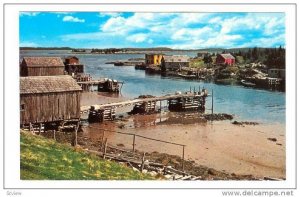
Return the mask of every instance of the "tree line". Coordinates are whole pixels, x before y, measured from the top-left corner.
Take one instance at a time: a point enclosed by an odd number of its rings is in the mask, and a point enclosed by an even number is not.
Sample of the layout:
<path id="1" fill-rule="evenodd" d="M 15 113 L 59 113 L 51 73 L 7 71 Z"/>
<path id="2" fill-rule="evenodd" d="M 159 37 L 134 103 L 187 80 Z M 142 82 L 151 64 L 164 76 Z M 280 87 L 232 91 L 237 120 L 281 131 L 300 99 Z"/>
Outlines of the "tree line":
<path id="1" fill-rule="evenodd" d="M 245 49 L 241 49 L 233 51 L 232 50 L 232 49 L 227 50 L 223 50 L 222 53 L 230 53 L 236 58 L 236 62 L 239 63 L 246 63 L 244 64 L 251 63 L 256 63 L 260 62 L 264 64 L 269 68 L 278 68 L 283 69 L 286 67 L 285 58 L 285 48 L 284 48 L 280 46 L 277 48 L 257 48 L 257 47 Z M 217 53 L 207 54 L 203 59 L 204 63 L 209 64 L 213 63 L 213 57 L 217 55 Z M 244 62 L 239 62 L 239 58 L 236 57 L 242 57 L 243 61 Z"/>

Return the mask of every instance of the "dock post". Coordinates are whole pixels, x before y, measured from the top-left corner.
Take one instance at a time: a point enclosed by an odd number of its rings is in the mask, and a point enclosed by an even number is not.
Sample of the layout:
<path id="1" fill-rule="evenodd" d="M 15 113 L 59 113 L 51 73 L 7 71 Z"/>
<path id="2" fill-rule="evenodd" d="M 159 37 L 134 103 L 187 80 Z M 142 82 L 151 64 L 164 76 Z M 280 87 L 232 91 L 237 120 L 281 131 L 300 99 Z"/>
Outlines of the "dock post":
<path id="1" fill-rule="evenodd" d="M 135 152 L 135 141 L 136 135 L 134 133 L 133 138 L 133 145 L 132 143 L 133 147 L 133 152 Z"/>
<path id="2" fill-rule="evenodd" d="M 182 149 L 183 147 L 182 152 L 182 171 L 184 171 L 184 159 L 185 149 L 185 145 L 182 145 Z"/>

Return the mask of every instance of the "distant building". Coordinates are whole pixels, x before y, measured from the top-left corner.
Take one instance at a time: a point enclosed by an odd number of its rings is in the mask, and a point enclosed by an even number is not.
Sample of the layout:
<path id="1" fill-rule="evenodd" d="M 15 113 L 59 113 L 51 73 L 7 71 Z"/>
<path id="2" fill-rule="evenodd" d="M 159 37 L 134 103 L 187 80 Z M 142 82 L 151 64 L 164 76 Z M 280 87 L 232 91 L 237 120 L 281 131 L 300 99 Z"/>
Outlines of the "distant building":
<path id="1" fill-rule="evenodd" d="M 44 76 L 63 75 L 64 73 L 65 65 L 60 57 L 24 57 L 20 65 L 20 76 Z"/>
<path id="2" fill-rule="evenodd" d="M 163 56 L 163 54 L 155 53 L 148 53 L 150 54 L 145 54 L 145 64 L 148 65 L 161 65 L 161 61 Z"/>
<path id="3" fill-rule="evenodd" d="M 22 125 L 32 123 L 42 123 L 57 122 L 65 120 L 80 119 L 80 103 L 81 93 L 82 89 L 71 76 L 65 75 L 60 76 L 44 76 L 24 77 L 20 77 L 20 122 Z"/>
<path id="4" fill-rule="evenodd" d="M 74 76 L 76 74 L 80 73 L 84 73 L 84 65 L 82 64 L 80 64 L 79 60 L 80 59 L 75 56 L 68 56 L 70 57 L 66 57 L 65 60 L 64 65 L 65 63 L 65 71 L 70 75 Z"/>
<path id="5" fill-rule="evenodd" d="M 202 52 L 198 52 L 197 55 L 198 58 L 204 58 L 206 56 L 210 55 L 210 53 L 206 51 L 200 51 Z"/>
<path id="6" fill-rule="evenodd" d="M 285 79 L 285 69 L 279 69 L 273 68 L 275 69 L 269 69 L 268 72 L 268 76 L 272 78 L 278 78 Z"/>
<path id="7" fill-rule="evenodd" d="M 231 65 L 235 64 L 235 57 L 233 56 L 229 53 L 227 54 L 217 54 L 216 60 L 216 64 L 221 65 Z"/>
<path id="8" fill-rule="evenodd" d="M 181 70 L 181 68 L 190 66 L 189 65 L 190 59 L 188 56 L 184 55 L 171 55 L 173 56 L 168 55 L 164 55 L 162 59 L 162 70 L 166 71 L 167 70 Z"/>

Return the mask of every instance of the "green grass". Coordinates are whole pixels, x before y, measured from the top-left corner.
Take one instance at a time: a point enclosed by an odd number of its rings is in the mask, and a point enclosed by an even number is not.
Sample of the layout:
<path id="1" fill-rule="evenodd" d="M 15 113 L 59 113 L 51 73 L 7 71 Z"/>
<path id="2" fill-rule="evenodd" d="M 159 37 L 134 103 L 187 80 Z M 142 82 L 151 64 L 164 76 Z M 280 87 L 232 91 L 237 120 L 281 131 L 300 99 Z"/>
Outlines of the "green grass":
<path id="1" fill-rule="evenodd" d="M 190 61 L 190 63 L 189 67 L 192 68 L 205 68 L 206 66 L 202 59 L 194 59 Z"/>
<path id="2" fill-rule="evenodd" d="M 30 134 L 31 133 L 21 132 L 20 144 L 21 148 L 20 163 L 21 180 L 147 180 L 155 179 L 149 175 L 143 174 L 115 162 L 100 159 L 98 156 L 85 153 L 84 151 L 78 148 L 74 148 L 65 144 L 58 143 L 52 140 Z"/>

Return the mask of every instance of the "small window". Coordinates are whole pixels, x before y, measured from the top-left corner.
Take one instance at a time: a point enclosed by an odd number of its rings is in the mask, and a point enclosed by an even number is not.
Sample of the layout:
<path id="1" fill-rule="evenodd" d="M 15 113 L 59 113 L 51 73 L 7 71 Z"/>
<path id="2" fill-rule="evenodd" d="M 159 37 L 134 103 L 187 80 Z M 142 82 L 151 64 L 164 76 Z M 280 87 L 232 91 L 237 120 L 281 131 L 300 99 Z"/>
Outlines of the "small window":
<path id="1" fill-rule="evenodd" d="M 25 111 L 25 104 L 21 104 L 20 106 L 20 110 L 23 111 Z"/>

